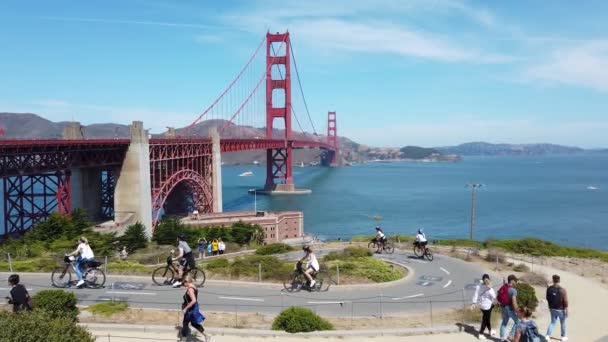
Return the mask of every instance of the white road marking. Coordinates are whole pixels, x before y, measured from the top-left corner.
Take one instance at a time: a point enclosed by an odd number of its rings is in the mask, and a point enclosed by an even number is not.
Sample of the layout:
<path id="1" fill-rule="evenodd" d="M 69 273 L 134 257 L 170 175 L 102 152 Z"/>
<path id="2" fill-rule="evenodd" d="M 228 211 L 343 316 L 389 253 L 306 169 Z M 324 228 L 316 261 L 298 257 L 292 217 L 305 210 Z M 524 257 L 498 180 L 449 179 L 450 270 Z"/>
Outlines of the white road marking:
<path id="1" fill-rule="evenodd" d="M 308 304 L 344 304 L 344 302 L 340 301 L 309 301 Z"/>
<path id="2" fill-rule="evenodd" d="M 449 280 L 443 287 L 443 288 L 447 288 L 450 284 L 451 286 L 452 280 Z"/>
<path id="3" fill-rule="evenodd" d="M 418 262 L 416 263 L 426 264 L 427 262 L 420 260 L 415 259 L 411 259 L 412 262 Z"/>
<path id="4" fill-rule="evenodd" d="M 412 295 L 403 297 L 393 298 L 391 299 L 393 300 L 397 300 L 413 298 L 424 296 L 424 294 L 420 293 L 421 294 Z"/>
<path id="5" fill-rule="evenodd" d="M 124 291 L 106 291 L 107 294 L 120 294 L 139 295 L 157 295 L 157 293 L 145 292 L 138 292 L 132 291 L 134 292 Z"/>
<path id="6" fill-rule="evenodd" d="M 439 268 L 448 275 L 450 275 L 450 272 L 445 269 L 442 267 Z"/>
<path id="7" fill-rule="evenodd" d="M 7 291 L 11 289 L 12 288 L 0 288 L 0 291 L 4 290 L 8 290 Z M 32 291 L 32 289 L 30 288 L 28 288 L 25 290 Z"/>
<path id="8" fill-rule="evenodd" d="M 226 297 L 220 296 L 219 299 L 237 300 L 248 301 L 252 301 L 263 302 L 264 300 L 265 299 L 250 298 L 232 297 Z"/>

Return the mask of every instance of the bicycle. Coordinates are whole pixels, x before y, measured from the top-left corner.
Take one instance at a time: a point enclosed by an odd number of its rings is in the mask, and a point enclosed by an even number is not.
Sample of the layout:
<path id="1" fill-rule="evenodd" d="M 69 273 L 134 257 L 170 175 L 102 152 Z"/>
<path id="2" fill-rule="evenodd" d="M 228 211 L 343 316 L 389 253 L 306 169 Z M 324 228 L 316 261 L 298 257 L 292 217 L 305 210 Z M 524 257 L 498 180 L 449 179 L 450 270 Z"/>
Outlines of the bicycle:
<path id="1" fill-rule="evenodd" d="M 421 258 L 425 257 L 429 261 L 433 261 L 434 257 L 432 252 L 426 245 L 414 244 L 414 253 L 417 257 Z"/>
<path id="2" fill-rule="evenodd" d="M 388 254 L 393 254 L 394 252 L 394 247 L 392 243 L 387 240 L 386 240 L 383 245 L 381 249 L 381 251 L 383 251 L 387 253 Z M 375 251 L 379 250 L 378 249 L 378 245 L 379 243 L 375 240 L 377 239 L 372 239 L 368 244 L 368 249 L 372 249 Z"/>
<path id="3" fill-rule="evenodd" d="M 166 260 L 166 265 L 159 267 L 153 271 L 152 275 L 152 279 L 155 284 L 159 286 L 170 285 L 174 283 L 176 274 L 178 274 L 178 269 L 170 255 Z M 206 280 L 206 276 L 203 270 L 196 267 L 192 268 L 185 268 L 183 275 L 190 274 L 196 287 L 202 287 Z"/>
<path id="4" fill-rule="evenodd" d="M 298 292 L 302 289 L 305 289 L 311 292 L 315 291 L 320 292 L 325 292 L 329 290 L 329 288 L 334 282 L 331 277 L 327 272 L 323 270 L 316 272 L 312 272 L 312 278 L 316 280 L 315 286 L 311 288 L 308 284 L 308 280 L 304 274 L 304 272 L 301 261 L 296 264 L 296 270 L 293 271 L 283 283 L 284 287 L 287 292 Z"/>
<path id="5" fill-rule="evenodd" d="M 95 261 L 87 261 L 82 264 L 85 269 L 83 273 L 84 286 L 88 288 L 97 289 L 101 288 L 104 286 L 106 279 L 105 273 L 99 268 L 103 263 Z M 51 275 L 51 279 L 53 287 L 64 288 L 69 287 L 77 282 L 77 280 L 72 281 L 72 270 L 74 261 L 69 257 L 65 256 L 63 260 L 65 266 L 55 268 Z"/>

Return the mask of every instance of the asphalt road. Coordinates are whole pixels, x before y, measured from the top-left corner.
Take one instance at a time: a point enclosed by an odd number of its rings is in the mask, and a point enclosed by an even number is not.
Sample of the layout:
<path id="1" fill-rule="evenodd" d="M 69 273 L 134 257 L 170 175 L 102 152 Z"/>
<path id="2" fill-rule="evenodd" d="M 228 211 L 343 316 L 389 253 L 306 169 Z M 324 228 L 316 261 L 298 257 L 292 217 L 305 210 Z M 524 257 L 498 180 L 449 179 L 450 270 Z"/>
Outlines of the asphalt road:
<path id="1" fill-rule="evenodd" d="M 378 255 L 374 257 L 390 260 L 405 266 L 411 271 L 407 278 L 390 284 L 354 286 L 332 286 L 328 292 L 311 292 L 303 291 L 295 293 L 282 292 L 282 285 L 272 284 L 244 283 L 207 280 L 205 286 L 199 290 L 199 302 L 204 311 L 277 313 L 285 307 L 294 306 L 308 307 L 321 314 L 344 317 L 379 316 L 401 313 L 428 312 L 432 305 L 433 310 L 463 307 L 463 302 L 469 304 L 476 281 L 478 282 L 483 272 L 478 266 L 456 259 L 441 255 L 436 255 L 434 261 L 430 262 L 416 258 L 411 252 L 396 250 L 393 255 Z M 101 289 L 66 289 L 74 292 L 78 297 L 81 305 L 88 305 L 98 302 L 116 300 L 126 301 L 135 308 L 179 309 L 184 290 L 154 285 L 149 277 L 115 276 L 111 274 L 107 276 L 106 287 Z M 22 282 L 31 293 L 50 288 L 50 274 L 37 273 L 33 274 L 21 273 Z M 0 296 L 5 297 L 10 289 L 5 285 L 0 290 Z M 300 252 L 286 256 L 291 259 L 300 256 Z M 0 277 L 7 279 L 10 273 L 0 273 Z"/>

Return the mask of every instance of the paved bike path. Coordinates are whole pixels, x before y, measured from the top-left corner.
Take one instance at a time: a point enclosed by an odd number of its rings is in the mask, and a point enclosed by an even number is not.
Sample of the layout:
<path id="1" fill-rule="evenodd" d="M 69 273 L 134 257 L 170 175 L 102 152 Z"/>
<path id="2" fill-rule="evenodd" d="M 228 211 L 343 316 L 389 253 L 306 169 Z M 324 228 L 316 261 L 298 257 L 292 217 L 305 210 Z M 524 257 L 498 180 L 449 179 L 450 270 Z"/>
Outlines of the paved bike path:
<path id="1" fill-rule="evenodd" d="M 387 284 L 356 286 L 332 286 L 328 292 L 311 292 L 304 291 L 293 293 L 284 292 L 279 284 L 274 285 L 207 280 L 205 286 L 199 290 L 199 301 L 206 311 L 255 312 L 274 314 L 286 307 L 293 306 L 308 307 L 324 315 L 343 316 L 379 316 L 400 313 L 427 312 L 432 305 L 433 310 L 449 308 L 459 308 L 463 306 L 463 300 L 468 303 L 472 295 L 472 290 L 483 272 L 478 266 L 456 259 L 436 254 L 433 262 L 419 259 L 410 252 L 397 250 L 391 255 L 375 255 L 376 258 L 393 261 L 407 267 L 411 271 L 406 279 Z M 81 305 L 89 305 L 100 301 L 120 300 L 129 302 L 130 306 L 135 308 L 178 309 L 184 289 L 175 289 L 165 286 L 157 286 L 153 284 L 150 277 L 118 276 L 109 274 L 104 289 L 66 289 L 77 294 Z M 31 293 L 50 288 L 50 274 L 35 274 L 21 273 L 22 281 Z M 9 288 L 0 286 L 0 296 L 7 296 Z M 301 253 L 294 253 L 285 258 L 301 257 Z M 8 278 L 9 273 L 0 273 L 0 277 Z M 323 250 L 316 253 L 323 254 Z"/>

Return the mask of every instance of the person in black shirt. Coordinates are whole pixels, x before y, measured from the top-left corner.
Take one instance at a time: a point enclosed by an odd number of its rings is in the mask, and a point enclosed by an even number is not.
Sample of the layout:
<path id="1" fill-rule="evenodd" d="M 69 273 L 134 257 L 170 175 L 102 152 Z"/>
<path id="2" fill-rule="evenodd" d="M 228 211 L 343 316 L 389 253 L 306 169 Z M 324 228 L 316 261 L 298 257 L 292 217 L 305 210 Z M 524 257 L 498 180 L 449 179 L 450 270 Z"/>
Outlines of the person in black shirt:
<path id="1" fill-rule="evenodd" d="M 9 275 L 8 281 L 11 288 L 10 293 L 10 297 L 5 297 L 8 299 L 8 303 L 13 305 L 13 312 L 18 312 L 27 310 L 31 310 L 30 302 L 30 298 L 29 294 L 26 289 L 22 284 L 19 284 L 20 280 L 19 275 L 15 274 Z"/>

